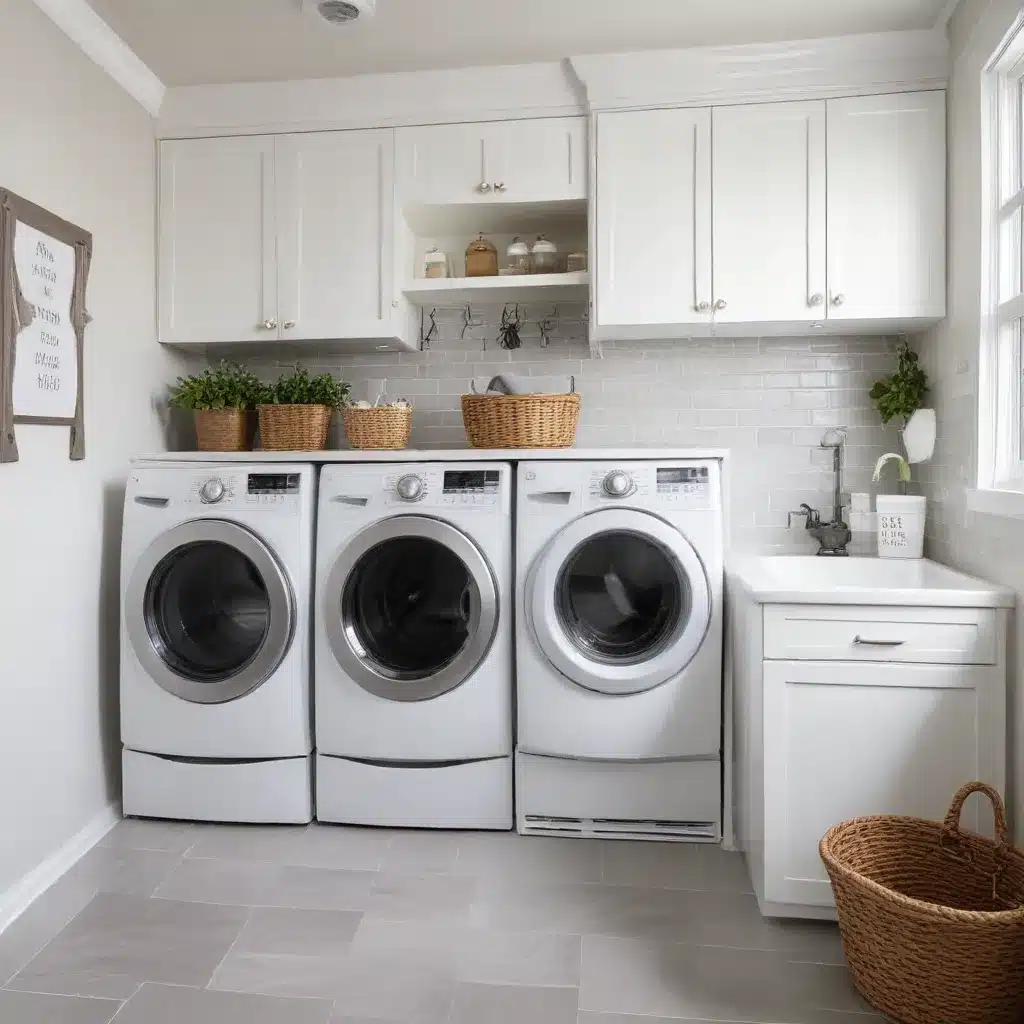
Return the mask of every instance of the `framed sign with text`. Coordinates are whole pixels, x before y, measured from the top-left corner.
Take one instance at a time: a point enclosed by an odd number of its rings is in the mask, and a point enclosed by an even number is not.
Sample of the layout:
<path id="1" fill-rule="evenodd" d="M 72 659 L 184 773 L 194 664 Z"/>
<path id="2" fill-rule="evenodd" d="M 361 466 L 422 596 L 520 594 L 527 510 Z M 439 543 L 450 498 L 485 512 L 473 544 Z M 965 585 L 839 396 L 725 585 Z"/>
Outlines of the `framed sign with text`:
<path id="1" fill-rule="evenodd" d="M 85 457 L 83 373 L 84 333 L 89 318 L 84 304 L 92 247 L 91 234 L 13 193 L 0 188 L 0 462 L 18 461 L 15 422 L 70 426 L 70 459 L 77 460 Z"/>

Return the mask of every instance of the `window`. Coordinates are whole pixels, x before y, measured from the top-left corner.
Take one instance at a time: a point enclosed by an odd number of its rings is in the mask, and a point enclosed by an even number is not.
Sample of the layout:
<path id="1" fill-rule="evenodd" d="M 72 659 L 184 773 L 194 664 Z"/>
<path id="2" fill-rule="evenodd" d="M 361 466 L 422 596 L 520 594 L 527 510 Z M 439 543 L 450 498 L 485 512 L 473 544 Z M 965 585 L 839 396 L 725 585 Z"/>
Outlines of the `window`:
<path id="1" fill-rule="evenodd" d="M 979 488 L 1024 492 L 1024 282 L 1024 78 L 1024 15 L 1020 16 L 987 67 L 985 73 L 983 133 L 985 219 L 982 288 L 983 306 L 979 401 Z"/>

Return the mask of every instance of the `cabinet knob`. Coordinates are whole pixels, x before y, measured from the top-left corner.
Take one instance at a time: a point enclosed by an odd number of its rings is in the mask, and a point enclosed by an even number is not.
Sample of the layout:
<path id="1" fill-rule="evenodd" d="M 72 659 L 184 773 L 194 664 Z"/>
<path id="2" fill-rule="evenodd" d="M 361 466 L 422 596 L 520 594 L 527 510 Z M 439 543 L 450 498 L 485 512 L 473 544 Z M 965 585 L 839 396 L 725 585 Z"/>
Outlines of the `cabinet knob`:
<path id="1" fill-rule="evenodd" d="M 296 325 L 296 321 L 292 320 L 285 320 L 282 327 L 286 330 L 292 330 Z"/>
<path id="2" fill-rule="evenodd" d="M 485 182 L 481 182 L 477 187 L 477 191 L 482 194 L 489 193 L 492 189 L 492 184 Z"/>
<path id="3" fill-rule="evenodd" d="M 497 192 L 503 192 L 507 191 L 507 187 L 504 182 L 494 183 L 494 190 Z"/>
<path id="4" fill-rule="evenodd" d="M 824 301 L 824 296 L 820 293 L 815 293 L 808 298 L 808 306 L 815 307 L 822 305 Z"/>
<path id="5" fill-rule="evenodd" d="M 267 330 L 273 330 L 277 329 L 278 324 L 277 319 L 267 319 L 263 322 L 262 327 Z"/>
<path id="6" fill-rule="evenodd" d="M 696 304 L 694 308 L 696 312 L 701 312 L 701 313 L 709 311 L 711 307 L 711 303 L 708 301 L 701 301 Z"/>
<path id="7" fill-rule="evenodd" d="M 831 305 L 835 307 L 839 307 L 843 305 L 845 300 L 844 294 L 839 293 L 832 296 L 831 301 Z"/>
<path id="8" fill-rule="evenodd" d="M 723 310 L 727 307 L 727 302 L 723 299 L 717 299 L 714 304 L 714 310 L 718 311 Z"/>

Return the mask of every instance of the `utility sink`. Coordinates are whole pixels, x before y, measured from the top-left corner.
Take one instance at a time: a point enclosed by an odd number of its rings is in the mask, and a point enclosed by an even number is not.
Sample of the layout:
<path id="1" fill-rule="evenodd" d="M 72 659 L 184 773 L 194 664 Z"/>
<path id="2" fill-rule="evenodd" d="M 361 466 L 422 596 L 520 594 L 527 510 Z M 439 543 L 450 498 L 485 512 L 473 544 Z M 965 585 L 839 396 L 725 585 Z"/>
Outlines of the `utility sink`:
<path id="1" fill-rule="evenodd" d="M 729 565 L 729 579 L 761 603 L 867 604 L 963 607 L 1014 607 L 1015 596 L 1012 590 L 961 573 L 927 559 L 839 558 L 822 558 L 811 556 L 737 556 Z"/>

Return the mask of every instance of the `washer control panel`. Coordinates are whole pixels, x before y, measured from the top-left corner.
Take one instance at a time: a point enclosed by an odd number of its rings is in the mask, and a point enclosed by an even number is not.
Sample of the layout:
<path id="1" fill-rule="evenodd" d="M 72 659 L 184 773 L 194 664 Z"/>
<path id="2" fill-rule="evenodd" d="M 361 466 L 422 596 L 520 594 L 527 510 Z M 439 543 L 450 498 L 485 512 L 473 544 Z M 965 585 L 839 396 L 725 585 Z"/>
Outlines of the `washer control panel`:
<path id="1" fill-rule="evenodd" d="M 301 479 L 299 473 L 227 473 L 214 470 L 208 474 L 198 475 L 192 479 L 187 500 L 187 504 L 197 504 L 214 509 L 288 509 L 297 508 L 301 490 Z"/>
<path id="2" fill-rule="evenodd" d="M 623 504 L 668 510 L 676 509 L 705 510 L 717 507 L 714 489 L 717 485 L 717 471 L 713 477 L 711 468 L 705 463 L 660 464 L 656 463 L 630 463 L 621 465 L 604 464 L 592 467 L 588 475 L 588 486 L 584 501 L 584 506 L 599 507 Z"/>
<path id="3" fill-rule="evenodd" d="M 502 497 L 502 472 L 496 469 L 447 469 L 442 466 L 418 468 L 415 472 L 397 472 L 386 476 L 383 481 L 386 505 L 419 505 L 436 507 L 479 508 L 492 508 L 500 504 Z"/>

